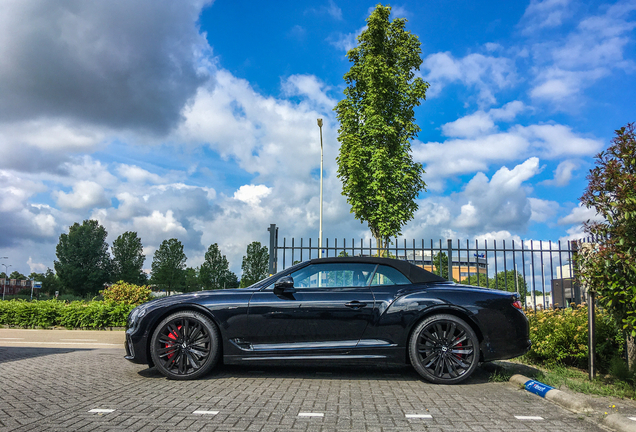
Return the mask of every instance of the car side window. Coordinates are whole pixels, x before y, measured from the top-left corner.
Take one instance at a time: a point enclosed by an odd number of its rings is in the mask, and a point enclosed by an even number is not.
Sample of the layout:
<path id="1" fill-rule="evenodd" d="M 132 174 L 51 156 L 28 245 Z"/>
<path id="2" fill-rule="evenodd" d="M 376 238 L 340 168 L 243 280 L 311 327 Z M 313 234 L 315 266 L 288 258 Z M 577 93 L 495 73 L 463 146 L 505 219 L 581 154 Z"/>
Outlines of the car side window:
<path id="1" fill-rule="evenodd" d="M 404 276 L 401 272 L 392 267 L 387 266 L 383 265 L 379 265 L 377 270 L 371 282 L 371 286 L 388 285 L 403 285 L 411 283 L 409 279 Z"/>
<path id="2" fill-rule="evenodd" d="M 376 266 L 375 264 L 355 263 L 326 263 L 307 266 L 291 274 L 294 280 L 294 287 L 299 289 L 306 288 L 330 288 L 360 286 L 368 286 Z"/>

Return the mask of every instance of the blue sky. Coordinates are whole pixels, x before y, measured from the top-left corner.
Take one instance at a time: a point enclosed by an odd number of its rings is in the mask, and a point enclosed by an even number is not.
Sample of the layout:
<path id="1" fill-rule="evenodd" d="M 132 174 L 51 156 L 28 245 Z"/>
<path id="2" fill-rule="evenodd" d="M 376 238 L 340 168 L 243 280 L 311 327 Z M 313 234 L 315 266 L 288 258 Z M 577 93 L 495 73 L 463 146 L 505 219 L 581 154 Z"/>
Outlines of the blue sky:
<path id="1" fill-rule="evenodd" d="M 342 97 L 343 76 L 350 67 L 346 57 L 375 3 L 360 1 L 289 2 L 171 1 L 112 1 L 108 2 L 7 0 L 0 22 L 0 255 L 14 269 L 26 274 L 52 267 L 58 238 L 75 222 L 94 217 L 107 228 L 110 242 L 125 231 L 137 231 L 143 242 L 149 269 L 153 253 L 164 239 L 177 238 L 184 243 L 189 266 L 199 266 L 209 245 L 217 242 L 238 275 L 247 244 L 255 240 L 266 243 L 269 223 L 277 223 L 281 237 L 317 238 L 320 146 L 316 118 L 324 118 L 325 164 L 325 238 L 370 238 L 369 230 L 352 217 L 336 176 L 337 124 L 332 108 Z M 420 195 L 417 215 L 403 230 L 404 238 L 432 239 L 565 240 L 581 236 L 580 223 L 596 215 L 578 205 L 594 155 L 608 146 L 614 130 L 636 119 L 634 96 L 636 92 L 636 1 L 534 1 L 524 2 L 404 2 L 393 4 L 393 17 L 407 18 L 407 29 L 421 38 L 423 63 L 419 73 L 430 85 L 427 98 L 415 113 L 422 131 L 412 145 L 414 158 L 425 165 L 428 191 Z"/>

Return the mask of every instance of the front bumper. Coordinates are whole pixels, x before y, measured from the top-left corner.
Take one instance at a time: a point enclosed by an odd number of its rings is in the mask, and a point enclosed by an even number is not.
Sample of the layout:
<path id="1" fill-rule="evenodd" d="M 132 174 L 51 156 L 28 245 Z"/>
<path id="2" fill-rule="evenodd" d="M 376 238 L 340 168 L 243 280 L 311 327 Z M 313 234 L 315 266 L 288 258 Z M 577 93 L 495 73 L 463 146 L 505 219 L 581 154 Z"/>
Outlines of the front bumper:
<path id="1" fill-rule="evenodd" d="M 146 347 L 146 338 L 141 335 L 136 334 L 131 332 L 131 328 L 126 331 L 126 336 L 124 344 L 126 352 L 125 359 L 137 364 L 150 364 L 147 354 Z"/>

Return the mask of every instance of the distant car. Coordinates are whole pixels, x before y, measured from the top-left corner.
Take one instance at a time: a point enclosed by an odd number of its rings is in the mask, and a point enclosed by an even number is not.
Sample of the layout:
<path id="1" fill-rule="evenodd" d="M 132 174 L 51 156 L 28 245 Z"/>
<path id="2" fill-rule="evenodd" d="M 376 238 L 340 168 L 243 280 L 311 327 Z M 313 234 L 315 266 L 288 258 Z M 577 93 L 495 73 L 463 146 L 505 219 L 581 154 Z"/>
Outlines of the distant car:
<path id="1" fill-rule="evenodd" d="M 136 307 L 128 317 L 126 336 L 126 359 L 136 363 L 153 365 L 166 377 L 179 380 L 199 378 L 209 372 L 221 359 L 225 364 L 298 363 L 329 364 L 337 362 L 410 363 L 423 378 L 434 383 L 451 384 L 461 382 L 470 376 L 480 362 L 511 358 L 524 354 L 530 347 L 528 323 L 516 294 L 490 289 L 455 284 L 405 261 L 383 258 L 361 257 L 313 259 L 286 269 L 247 288 L 198 292 L 157 299 Z"/>

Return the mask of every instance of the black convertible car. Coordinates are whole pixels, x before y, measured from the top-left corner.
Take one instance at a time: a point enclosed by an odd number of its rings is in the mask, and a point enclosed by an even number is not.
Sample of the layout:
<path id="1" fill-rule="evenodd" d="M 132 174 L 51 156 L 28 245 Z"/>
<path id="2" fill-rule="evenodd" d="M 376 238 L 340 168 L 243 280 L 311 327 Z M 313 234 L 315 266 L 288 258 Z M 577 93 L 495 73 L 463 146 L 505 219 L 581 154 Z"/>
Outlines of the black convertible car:
<path id="1" fill-rule="evenodd" d="M 153 300 L 134 309 L 128 317 L 125 345 L 129 361 L 154 366 L 169 379 L 195 379 L 207 373 L 221 360 L 227 364 L 271 362 L 318 362 L 322 364 L 339 361 L 368 361 L 376 363 L 410 363 L 424 379 L 436 383 L 458 383 L 468 378 L 480 362 L 516 357 L 525 353 L 530 347 L 528 323 L 516 294 L 490 289 L 455 284 L 405 261 L 384 258 L 347 257 L 314 259 L 286 269 L 247 288 L 197 292 Z"/>

